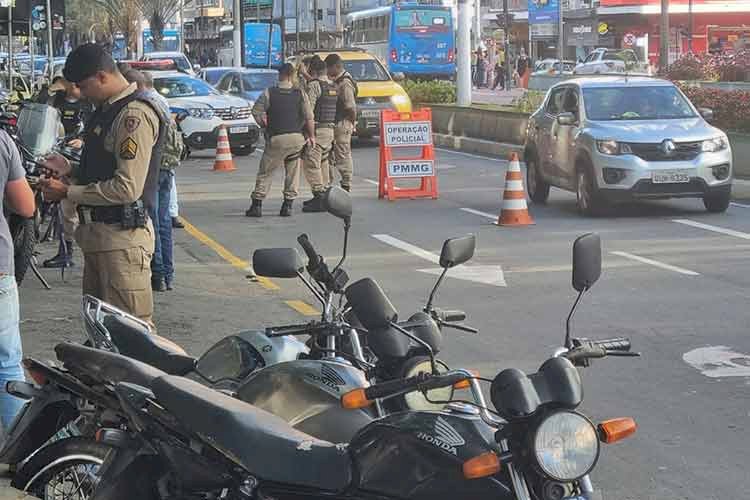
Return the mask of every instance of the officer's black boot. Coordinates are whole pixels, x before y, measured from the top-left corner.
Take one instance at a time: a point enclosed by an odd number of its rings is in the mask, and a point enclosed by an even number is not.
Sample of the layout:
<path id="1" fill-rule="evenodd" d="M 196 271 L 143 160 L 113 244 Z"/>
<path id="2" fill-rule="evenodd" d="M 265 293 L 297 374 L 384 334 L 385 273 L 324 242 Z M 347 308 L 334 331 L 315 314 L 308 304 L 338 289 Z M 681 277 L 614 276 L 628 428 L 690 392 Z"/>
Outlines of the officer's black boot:
<path id="1" fill-rule="evenodd" d="M 43 262 L 43 268 L 64 268 L 73 266 L 73 261 L 72 257 L 73 253 L 73 242 L 69 241 L 61 241 L 59 247 L 58 254 L 51 258 Z"/>
<path id="2" fill-rule="evenodd" d="M 253 199 L 250 208 L 245 212 L 245 216 L 250 217 L 256 217 L 258 218 L 262 216 L 262 200 Z"/>
<path id="3" fill-rule="evenodd" d="M 284 217 L 288 217 L 292 215 L 292 208 L 293 200 L 291 200 L 285 199 L 282 205 L 280 212 L 280 216 Z"/>
<path id="4" fill-rule="evenodd" d="M 303 203 L 303 207 L 302 211 L 308 213 L 326 212 L 326 209 L 322 192 L 314 193 L 314 198 L 308 202 Z"/>

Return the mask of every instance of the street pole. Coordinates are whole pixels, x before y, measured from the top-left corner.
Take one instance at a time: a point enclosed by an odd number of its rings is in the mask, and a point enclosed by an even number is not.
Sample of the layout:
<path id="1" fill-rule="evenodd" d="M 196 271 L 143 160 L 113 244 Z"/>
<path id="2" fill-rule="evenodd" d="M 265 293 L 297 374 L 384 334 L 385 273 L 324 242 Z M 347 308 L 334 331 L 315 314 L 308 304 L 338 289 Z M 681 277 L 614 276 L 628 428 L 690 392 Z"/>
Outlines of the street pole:
<path id="1" fill-rule="evenodd" d="M 242 43 L 241 38 L 241 0 L 234 0 L 233 5 L 233 66 L 237 68 L 242 68 L 242 53 L 241 48 Z"/>
<path id="2" fill-rule="evenodd" d="M 281 0 L 281 33 L 282 43 L 281 47 L 282 55 L 282 61 L 286 60 L 285 59 L 286 49 L 286 12 L 285 10 L 286 0 Z"/>
<path id="3" fill-rule="evenodd" d="M 343 40 L 343 34 L 341 20 L 341 0 L 334 0 L 335 4 L 335 13 L 336 35 L 336 46 L 340 47 L 344 45 L 340 42 Z"/>
<path id="4" fill-rule="evenodd" d="M 179 14 L 180 18 L 180 50 L 184 55 L 185 51 L 184 22 L 184 0 L 180 0 Z"/>
<path id="5" fill-rule="evenodd" d="M 14 89 L 13 84 L 13 40 L 12 17 L 12 13 L 14 1 L 12 0 L 8 3 L 8 54 L 7 61 L 9 80 L 9 86 L 8 88 L 11 93 Z"/>
<path id="6" fill-rule="evenodd" d="M 34 35 L 31 16 L 29 16 L 29 22 L 28 26 L 29 32 L 29 51 L 31 64 L 30 67 L 30 80 L 32 88 L 33 88 L 35 80 L 35 53 L 33 45 L 34 45 Z"/>
<path id="7" fill-rule="evenodd" d="M 457 49 L 456 62 L 457 60 L 457 101 L 459 106 L 469 106 L 471 102 L 472 87 L 471 80 L 471 36 L 470 32 L 471 28 L 471 7 L 468 0 L 458 0 L 458 26 Z"/>
<path id="8" fill-rule="evenodd" d="M 503 0 L 504 28 L 505 32 L 504 39 L 504 57 L 505 85 L 505 90 L 509 91 L 511 88 L 511 81 L 512 75 L 511 75 L 510 52 L 510 18 L 508 8 L 508 0 Z"/>
<path id="9" fill-rule="evenodd" d="M 300 49 L 300 35 L 299 12 L 299 0 L 295 0 L 295 22 L 296 44 L 296 50 L 299 51 Z"/>
<path id="10" fill-rule="evenodd" d="M 669 0 L 661 0 L 661 11 L 660 34 L 660 46 L 659 65 L 662 70 L 666 70 L 669 64 L 669 46 L 670 38 L 669 15 L 668 11 L 669 9 Z"/>
<path id="11" fill-rule="evenodd" d="M 480 0 L 474 0 L 474 41 L 475 45 L 474 48 L 477 49 L 480 47 L 481 41 L 481 5 Z"/>
<path id="12" fill-rule="evenodd" d="M 564 59 L 564 33 L 563 2 L 562 0 L 558 0 L 558 58 L 560 62 L 559 70 L 559 74 L 562 74 L 563 66 L 562 62 Z M 526 70 L 530 72 L 530 68 Z"/>
<path id="13" fill-rule="evenodd" d="M 692 53 L 693 51 L 693 0 L 688 0 L 688 51 Z"/>
<path id="14" fill-rule="evenodd" d="M 314 25 L 313 25 L 315 41 L 315 48 L 320 48 L 320 40 L 318 26 L 318 0 L 313 0 L 313 15 Z"/>
<path id="15" fill-rule="evenodd" d="M 53 35 L 52 19 L 51 0 L 46 0 L 46 14 L 47 28 L 48 50 L 48 71 L 49 81 L 51 81 L 54 75 L 54 58 Z"/>
<path id="16" fill-rule="evenodd" d="M 255 0 L 256 4 L 256 13 L 257 23 L 260 23 L 260 0 Z"/>

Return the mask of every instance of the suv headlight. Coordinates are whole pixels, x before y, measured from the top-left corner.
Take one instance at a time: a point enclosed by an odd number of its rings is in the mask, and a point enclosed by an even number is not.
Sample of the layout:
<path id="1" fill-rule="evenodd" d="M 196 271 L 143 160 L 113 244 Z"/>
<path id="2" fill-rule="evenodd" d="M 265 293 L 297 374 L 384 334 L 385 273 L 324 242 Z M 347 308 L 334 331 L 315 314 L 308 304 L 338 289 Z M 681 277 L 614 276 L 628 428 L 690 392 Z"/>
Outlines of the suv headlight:
<path id="1" fill-rule="evenodd" d="M 407 95 L 396 94 L 391 97 L 392 103 L 397 106 L 410 104 L 410 99 Z"/>
<path id="2" fill-rule="evenodd" d="M 728 147 L 728 139 L 724 136 L 719 136 L 717 137 L 703 141 L 701 148 L 702 152 L 716 152 L 724 150 Z"/>
<path id="3" fill-rule="evenodd" d="M 214 115 L 214 110 L 210 108 L 188 108 L 187 110 L 190 116 L 201 119 L 212 119 Z"/>
<path id="4" fill-rule="evenodd" d="M 562 481 L 571 481 L 579 478 L 590 472 L 596 463 L 599 453 L 599 442 L 597 432 L 593 424 L 583 416 L 577 413 L 566 411 L 562 411 L 553 414 L 544 419 L 536 430 L 533 441 L 533 449 L 538 464 L 544 474 L 555 480 Z"/>
<path id="5" fill-rule="evenodd" d="M 632 151 L 629 145 L 625 143 L 620 143 L 614 140 L 600 140 L 596 142 L 598 151 L 603 154 L 607 155 L 611 155 L 632 154 Z"/>

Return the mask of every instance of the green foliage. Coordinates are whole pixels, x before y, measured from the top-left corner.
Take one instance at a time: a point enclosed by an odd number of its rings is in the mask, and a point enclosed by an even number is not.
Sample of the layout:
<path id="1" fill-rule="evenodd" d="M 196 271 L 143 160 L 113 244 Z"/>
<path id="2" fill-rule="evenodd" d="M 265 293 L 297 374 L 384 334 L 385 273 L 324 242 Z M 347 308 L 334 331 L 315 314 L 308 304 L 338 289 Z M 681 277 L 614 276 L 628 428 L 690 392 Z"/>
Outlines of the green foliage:
<path id="1" fill-rule="evenodd" d="M 513 101 L 512 105 L 515 109 L 515 111 L 523 113 L 534 113 L 541 105 L 547 93 L 540 91 L 529 90 L 521 97 Z"/>
<path id="2" fill-rule="evenodd" d="M 456 102 L 456 87 L 454 83 L 450 82 L 433 80 L 433 81 L 407 80 L 402 83 L 403 88 L 408 94 L 413 104 L 443 103 L 448 104 Z"/>

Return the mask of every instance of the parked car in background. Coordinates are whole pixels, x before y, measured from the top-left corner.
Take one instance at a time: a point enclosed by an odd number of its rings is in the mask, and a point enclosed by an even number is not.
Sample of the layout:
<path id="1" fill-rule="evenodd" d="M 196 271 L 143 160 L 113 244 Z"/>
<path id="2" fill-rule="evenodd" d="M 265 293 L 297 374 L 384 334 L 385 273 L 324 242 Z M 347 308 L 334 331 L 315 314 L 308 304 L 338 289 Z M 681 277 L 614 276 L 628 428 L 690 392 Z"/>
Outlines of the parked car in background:
<path id="1" fill-rule="evenodd" d="M 193 76 L 195 76 L 196 72 L 200 70 L 200 66 L 197 64 L 193 65 L 187 57 L 186 55 L 180 52 L 152 52 L 142 56 L 141 61 L 154 61 L 173 60 L 178 70 Z"/>
<path id="2" fill-rule="evenodd" d="M 620 74 L 625 73 L 637 75 L 650 75 L 650 69 L 648 63 L 642 63 L 639 59 L 635 51 L 631 49 L 612 49 L 600 48 L 591 52 L 584 61 L 575 66 L 573 73 L 577 75 L 606 74 Z"/>
<path id="3" fill-rule="evenodd" d="M 596 215 L 608 204 L 642 199 L 701 198 L 709 212 L 723 212 L 729 207 L 732 182 L 732 154 L 726 134 L 708 123 L 712 116 L 711 110 L 696 108 L 671 81 L 642 77 L 606 77 L 572 79 L 553 86 L 539 110 L 530 117 L 525 148 L 528 192 L 533 202 L 546 203 L 551 186 L 575 192 L 579 211 L 585 215 Z"/>
<path id="4" fill-rule="evenodd" d="M 532 74 L 536 75 L 551 74 L 556 74 L 560 72 L 560 63 L 559 59 L 544 59 L 536 63 L 535 68 Z M 562 70 L 563 74 L 572 74 L 576 65 L 574 61 L 564 60 Z"/>
<path id="5" fill-rule="evenodd" d="M 244 98 L 223 94 L 203 80 L 175 71 L 153 71 L 154 89 L 167 99 L 173 113 L 187 116 L 180 122 L 186 146 L 191 150 L 211 149 L 216 147 L 220 126 L 226 127 L 233 154 L 248 155 L 252 152 L 259 137 L 259 128 L 251 115 L 251 103 Z"/>
<path id="6" fill-rule="evenodd" d="M 276 86 L 278 82 L 278 71 L 274 69 L 248 68 L 244 69 L 235 69 L 228 72 L 222 77 L 216 86 L 217 89 L 226 93 L 244 98 L 250 101 L 254 102 L 264 90 L 270 87 Z"/>
<path id="7" fill-rule="evenodd" d="M 210 84 L 214 86 L 218 83 L 221 78 L 228 72 L 236 69 L 237 68 L 229 67 L 222 66 L 220 67 L 211 67 L 203 68 L 198 72 L 198 77 L 206 81 Z"/>

